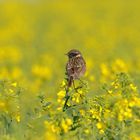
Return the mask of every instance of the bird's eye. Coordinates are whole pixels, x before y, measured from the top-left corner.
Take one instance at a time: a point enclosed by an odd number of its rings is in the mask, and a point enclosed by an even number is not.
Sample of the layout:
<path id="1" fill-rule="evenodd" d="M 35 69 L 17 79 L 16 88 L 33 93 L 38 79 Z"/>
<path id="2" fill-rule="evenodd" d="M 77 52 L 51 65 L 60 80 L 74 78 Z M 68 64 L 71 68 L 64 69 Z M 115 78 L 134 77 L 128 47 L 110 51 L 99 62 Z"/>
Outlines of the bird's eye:
<path id="1" fill-rule="evenodd" d="M 77 55 L 78 54 L 72 53 L 71 52 L 70 57 L 73 57 Z"/>

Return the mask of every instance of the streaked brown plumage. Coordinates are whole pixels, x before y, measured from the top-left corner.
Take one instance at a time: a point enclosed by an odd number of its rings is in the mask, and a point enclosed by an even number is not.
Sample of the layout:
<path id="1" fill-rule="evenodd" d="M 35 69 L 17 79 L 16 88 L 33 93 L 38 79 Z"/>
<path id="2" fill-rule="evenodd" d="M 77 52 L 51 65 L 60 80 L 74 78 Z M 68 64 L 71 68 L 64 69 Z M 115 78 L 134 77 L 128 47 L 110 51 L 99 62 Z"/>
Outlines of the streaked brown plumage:
<path id="1" fill-rule="evenodd" d="M 72 84 L 73 80 L 78 79 L 85 74 L 86 68 L 86 64 L 84 59 L 80 51 L 73 49 L 74 50 L 70 50 L 67 54 L 67 55 L 69 59 L 66 65 L 66 72 L 68 79 L 68 89 Z"/>
<path id="2" fill-rule="evenodd" d="M 82 56 L 81 52 L 77 50 L 73 49 L 74 50 L 70 50 L 67 54 L 68 58 L 68 61 L 66 65 L 66 73 L 68 82 L 66 90 L 66 98 L 63 109 L 64 112 L 67 107 L 67 103 L 70 97 L 68 94 L 69 90 L 70 86 L 71 88 L 72 82 L 74 85 L 74 80 L 77 79 L 78 79 L 82 76 L 83 76 L 86 71 L 86 64 L 84 58 Z"/>

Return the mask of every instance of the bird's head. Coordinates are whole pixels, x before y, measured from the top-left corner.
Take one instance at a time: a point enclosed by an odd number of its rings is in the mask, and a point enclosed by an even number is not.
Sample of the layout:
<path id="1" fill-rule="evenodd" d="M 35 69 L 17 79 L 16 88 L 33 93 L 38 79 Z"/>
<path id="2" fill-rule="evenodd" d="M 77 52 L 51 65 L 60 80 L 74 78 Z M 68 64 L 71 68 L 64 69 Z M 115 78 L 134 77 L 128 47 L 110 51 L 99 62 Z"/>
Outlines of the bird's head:
<path id="1" fill-rule="evenodd" d="M 75 49 L 73 49 L 69 51 L 66 55 L 70 58 L 77 57 L 81 57 L 81 52 Z"/>

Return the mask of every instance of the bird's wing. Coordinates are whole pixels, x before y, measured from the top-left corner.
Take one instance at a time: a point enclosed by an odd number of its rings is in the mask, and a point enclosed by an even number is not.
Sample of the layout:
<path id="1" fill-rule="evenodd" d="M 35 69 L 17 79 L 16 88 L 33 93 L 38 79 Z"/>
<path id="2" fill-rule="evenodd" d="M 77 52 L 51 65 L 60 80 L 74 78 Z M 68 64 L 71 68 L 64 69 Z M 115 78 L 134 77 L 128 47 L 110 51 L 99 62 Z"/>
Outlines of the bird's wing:
<path id="1" fill-rule="evenodd" d="M 74 68 L 72 64 L 70 63 L 72 62 L 68 62 L 66 65 L 66 75 L 71 76 L 74 74 Z"/>
<path id="2" fill-rule="evenodd" d="M 77 70 L 77 73 L 79 73 L 83 70 L 83 66 L 85 66 L 85 61 L 81 58 L 77 58 L 75 61 L 74 68 L 76 72 Z"/>

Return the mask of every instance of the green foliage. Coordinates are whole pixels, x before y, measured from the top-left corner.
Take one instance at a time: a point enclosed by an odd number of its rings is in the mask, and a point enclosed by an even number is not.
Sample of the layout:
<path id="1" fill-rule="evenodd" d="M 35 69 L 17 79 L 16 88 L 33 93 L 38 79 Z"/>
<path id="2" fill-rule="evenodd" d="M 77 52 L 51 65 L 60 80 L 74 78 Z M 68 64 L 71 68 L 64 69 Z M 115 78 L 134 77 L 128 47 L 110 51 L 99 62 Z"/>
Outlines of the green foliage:
<path id="1" fill-rule="evenodd" d="M 63 111 L 64 102 L 66 101 L 65 95 L 65 91 L 66 81 L 62 81 L 61 89 L 58 93 L 58 97 L 57 102 L 49 102 L 46 96 L 41 93 L 37 96 L 32 99 L 32 106 L 29 101 L 24 108 L 24 93 L 28 91 L 18 86 L 16 82 L 4 81 L 0 81 L 0 135 L 3 140 L 16 139 L 20 138 L 21 139 L 34 139 L 36 136 L 36 139 L 42 139 L 42 140 L 50 138 L 54 140 L 57 139 L 71 139 L 80 140 L 84 139 L 101 140 L 117 140 L 121 139 L 124 140 L 135 139 L 140 137 L 140 129 L 136 129 L 140 127 L 140 100 L 138 92 L 136 87 L 128 75 L 124 73 L 119 73 L 116 77 L 112 83 L 104 85 L 103 88 L 104 93 L 97 96 L 92 97 L 88 96 L 88 87 L 87 82 L 83 82 L 79 81 L 76 85 L 78 87 L 77 90 L 71 88 L 69 92 L 70 97 L 68 101 L 68 107 Z"/>

